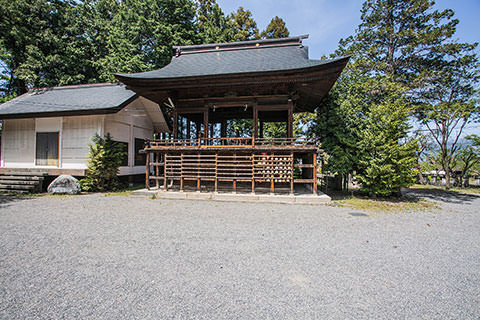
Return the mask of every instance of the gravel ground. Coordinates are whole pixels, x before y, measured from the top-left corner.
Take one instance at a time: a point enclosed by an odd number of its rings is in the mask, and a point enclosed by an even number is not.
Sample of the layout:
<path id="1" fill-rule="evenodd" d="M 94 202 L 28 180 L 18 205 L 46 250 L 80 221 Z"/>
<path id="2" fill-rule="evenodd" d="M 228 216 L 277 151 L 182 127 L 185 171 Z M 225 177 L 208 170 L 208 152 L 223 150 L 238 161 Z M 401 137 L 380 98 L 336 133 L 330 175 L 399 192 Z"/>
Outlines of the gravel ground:
<path id="1" fill-rule="evenodd" d="M 363 213 L 351 209 L 328 206 L 313 206 L 156 200 L 134 197 L 93 195 L 65 197 L 18 198 L 0 197 L 0 319 L 348 319 L 480 319 L 480 197 L 424 194 L 441 201 L 441 209 L 431 212 L 403 213 Z"/>

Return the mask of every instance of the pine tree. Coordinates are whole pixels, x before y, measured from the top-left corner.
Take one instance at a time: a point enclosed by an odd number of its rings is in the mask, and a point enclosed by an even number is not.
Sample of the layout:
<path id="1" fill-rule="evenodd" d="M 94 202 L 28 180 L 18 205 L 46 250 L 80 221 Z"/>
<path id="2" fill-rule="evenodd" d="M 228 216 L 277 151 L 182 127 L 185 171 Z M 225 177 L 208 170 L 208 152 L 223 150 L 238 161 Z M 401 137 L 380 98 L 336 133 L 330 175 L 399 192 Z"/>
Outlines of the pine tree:
<path id="1" fill-rule="evenodd" d="M 89 153 L 88 168 L 86 169 L 85 178 L 79 181 L 82 187 L 82 190 L 90 192 L 95 191 L 109 191 L 118 189 L 120 186 L 120 182 L 118 176 L 119 167 L 121 166 L 125 153 L 122 146 L 113 140 L 108 132 L 104 139 L 97 135 L 92 139 L 94 143 L 89 143 Z"/>
<path id="2" fill-rule="evenodd" d="M 251 12 L 249 10 L 245 10 L 241 6 L 235 13 L 230 16 L 234 29 L 234 40 L 237 41 L 254 40 L 260 38 L 258 29 L 255 21 L 252 16 Z"/>
<path id="3" fill-rule="evenodd" d="M 215 0 L 198 0 L 197 10 L 198 32 L 202 39 L 202 43 L 221 43 L 233 41 L 234 29 L 230 20 L 223 12 Z"/>
<path id="4" fill-rule="evenodd" d="M 107 44 L 108 54 L 101 63 L 107 73 L 124 72 L 137 72 L 158 69 L 169 63 L 174 52 L 173 45 L 185 45 L 199 43 L 200 40 L 195 31 L 195 4 L 190 0 L 126 0 L 121 2 L 117 13 L 114 18 Z"/>
<path id="5" fill-rule="evenodd" d="M 282 19 L 277 16 L 275 16 L 271 21 L 265 30 L 261 33 L 261 37 L 265 39 L 272 39 L 289 37 L 289 32 L 286 26 L 286 24 Z"/>

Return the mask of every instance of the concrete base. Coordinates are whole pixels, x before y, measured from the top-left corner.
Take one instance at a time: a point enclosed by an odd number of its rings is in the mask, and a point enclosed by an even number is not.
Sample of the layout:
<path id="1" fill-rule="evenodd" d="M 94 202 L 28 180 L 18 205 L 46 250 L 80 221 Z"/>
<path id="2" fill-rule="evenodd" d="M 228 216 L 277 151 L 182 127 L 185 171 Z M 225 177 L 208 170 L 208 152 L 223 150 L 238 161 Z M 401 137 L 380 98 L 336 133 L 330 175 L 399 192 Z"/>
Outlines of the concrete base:
<path id="1" fill-rule="evenodd" d="M 179 200 L 183 199 L 188 200 L 202 200 L 244 202 L 282 203 L 299 204 L 325 204 L 331 202 L 331 198 L 327 195 L 321 192 L 316 195 L 310 194 L 279 195 L 275 194 L 262 194 L 230 193 L 202 192 L 190 192 L 166 191 L 155 189 L 141 189 L 132 192 L 132 195 L 147 196 L 152 197 L 154 194 L 156 198 L 161 199 Z"/>

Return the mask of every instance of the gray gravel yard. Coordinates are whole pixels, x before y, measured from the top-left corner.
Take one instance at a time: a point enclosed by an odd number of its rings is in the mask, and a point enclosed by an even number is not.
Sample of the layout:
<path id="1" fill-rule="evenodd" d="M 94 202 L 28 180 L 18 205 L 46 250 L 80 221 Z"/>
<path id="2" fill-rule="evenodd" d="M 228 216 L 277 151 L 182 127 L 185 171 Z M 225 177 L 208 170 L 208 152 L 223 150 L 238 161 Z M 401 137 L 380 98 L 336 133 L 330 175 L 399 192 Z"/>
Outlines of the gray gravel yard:
<path id="1" fill-rule="evenodd" d="M 364 213 L 344 207 L 198 201 L 172 201 L 97 194 L 65 197 L 14 198 L 1 196 L 0 203 L 0 319 L 416 319 L 480 319 L 480 198 L 475 196 L 444 197 L 440 199 L 442 208 L 433 212 L 399 213 Z"/>

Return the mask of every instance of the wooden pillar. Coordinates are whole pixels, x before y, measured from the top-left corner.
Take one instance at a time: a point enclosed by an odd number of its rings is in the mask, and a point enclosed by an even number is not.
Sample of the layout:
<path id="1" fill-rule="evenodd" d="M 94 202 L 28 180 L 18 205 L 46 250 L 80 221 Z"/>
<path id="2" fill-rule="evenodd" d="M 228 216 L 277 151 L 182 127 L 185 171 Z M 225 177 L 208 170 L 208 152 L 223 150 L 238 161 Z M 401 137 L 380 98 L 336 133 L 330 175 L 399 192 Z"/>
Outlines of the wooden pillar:
<path id="1" fill-rule="evenodd" d="M 160 157 L 160 153 L 158 152 L 155 153 L 156 157 L 155 173 L 156 178 L 155 181 L 156 188 L 159 189 L 159 168 L 161 160 Z"/>
<path id="2" fill-rule="evenodd" d="M 253 130 L 254 132 L 253 137 L 254 139 L 258 138 L 258 112 L 256 104 L 254 104 L 253 107 Z"/>
<path id="3" fill-rule="evenodd" d="M 196 136 L 197 140 L 199 140 L 201 136 L 201 126 L 200 122 L 195 122 L 196 128 Z"/>
<path id="4" fill-rule="evenodd" d="M 314 179 L 313 186 L 313 192 L 316 196 L 317 192 L 317 155 L 315 152 L 313 155 L 313 181 Z"/>
<path id="5" fill-rule="evenodd" d="M 204 110 L 203 116 L 204 115 L 203 119 L 204 125 L 204 137 L 207 138 L 208 138 L 208 108 L 205 112 Z"/>
<path id="6" fill-rule="evenodd" d="M 270 191 L 272 193 L 274 193 L 274 176 L 275 168 L 274 164 L 275 164 L 274 158 L 274 154 L 273 153 L 270 157 L 270 159 L 271 165 L 270 163 L 271 171 L 270 176 L 271 180 Z"/>
<path id="7" fill-rule="evenodd" d="M 291 169 L 290 186 L 290 192 L 293 196 L 294 192 L 294 153 L 292 152 L 290 153 L 291 161 Z"/>
<path id="8" fill-rule="evenodd" d="M 260 118 L 260 132 L 259 134 L 260 138 L 264 138 L 264 123 Z"/>
<path id="9" fill-rule="evenodd" d="M 167 154 L 164 154 L 163 158 L 165 159 L 163 159 L 164 165 L 164 190 L 167 190 L 168 189 L 167 180 Z"/>
<path id="10" fill-rule="evenodd" d="M 254 193 L 255 191 L 255 155 L 256 154 L 252 153 L 252 178 L 251 185 L 252 191 L 250 192 Z"/>
<path id="11" fill-rule="evenodd" d="M 150 153 L 151 152 L 147 151 L 146 156 L 146 188 L 149 189 L 150 189 L 150 176 L 149 178 L 150 170 Z"/>
<path id="12" fill-rule="evenodd" d="M 183 191 L 184 182 L 183 173 L 183 162 L 184 156 L 183 158 L 183 153 L 181 153 L 181 157 L 180 174 L 180 191 Z"/>
<path id="13" fill-rule="evenodd" d="M 293 138 L 293 103 L 291 99 L 289 99 L 288 104 L 288 111 L 287 130 L 287 138 Z"/>
<path id="14" fill-rule="evenodd" d="M 215 192 L 217 192 L 218 188 L 218 153 L 215 153 L 215 183 L 214 181 L 215 185 Z"/>
<path id="15" fill-rule="evenodd" d="M 226 130 L 227 125 L 226 121 L 222 121 L 221 124 L 221 136 L 222 138 L 226 137 Z"/>
<path id="16" fill-rule="evenodd" d="M 214 136 L 214 123 L 211 123 L 210 128 L 210 137 L 213 138 Z"/>
<path id="17" fill-rule="evenodd" d="M 189 141 L 191 138 L 191 122 L 188 118 L 187 121 L 187 133 L 186 131 L 187 137 L 186 137 Z"/>
<path id="18" fill-rule="evenodd" d="M 177 139 L 178 137 L 178 113 L 176 109 L 173 112 L 173 139 Z"/>

